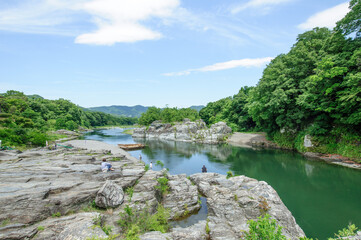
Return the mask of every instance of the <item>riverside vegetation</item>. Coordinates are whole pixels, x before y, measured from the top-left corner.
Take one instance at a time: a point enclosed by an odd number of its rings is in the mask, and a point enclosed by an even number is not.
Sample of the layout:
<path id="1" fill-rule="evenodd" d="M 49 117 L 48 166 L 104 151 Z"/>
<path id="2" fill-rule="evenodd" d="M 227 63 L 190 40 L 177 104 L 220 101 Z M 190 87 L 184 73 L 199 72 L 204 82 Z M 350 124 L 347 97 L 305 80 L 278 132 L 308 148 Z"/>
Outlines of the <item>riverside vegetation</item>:
<path id="1" fill-rule="evenodd" d="M 307 151 L 303 144 L 303 139 L 306 134 L 312 136 L 313 148 L 307 150 L 316 152 L 342 155 L 360 161 L 361 155 L 361 35 L 360 25 L 361 19 L 361 0 L 351 0 L 350 5 L 351 11 L 342 19 L 332 31 L 326 28 L 316 28 L 299 35 L 296 42 L 288 53 L 277 56 L 265 69 L 262 77 L 256 87 L 242 87 L 236 95 L 210 103 L 199 112 L 201 117 L 208 125 L 220 121 L 225 121 L 235 131 L 264 131 L 268 133 L 268 137 L 282 147 L 296 149 L 301 152 Z"/>
<path id="2" fill-rule="evenodd" d="M 87 111 L 65 99 L 52 100 L 48 100 L 36 95 L 27 96 L 20 92 L 12 90 L 0 95 L 0 138 L 3 146 L 45 146 L 46 140 L 50 141 L 56 139 L 56 135 L 49 132 L 58 129 L 76 130 L 80 127 L 89 128 L 97 126 L 116 125 L 130 125 L 136 123 L 137 118 L 119 117 L 99 112 Z"/>

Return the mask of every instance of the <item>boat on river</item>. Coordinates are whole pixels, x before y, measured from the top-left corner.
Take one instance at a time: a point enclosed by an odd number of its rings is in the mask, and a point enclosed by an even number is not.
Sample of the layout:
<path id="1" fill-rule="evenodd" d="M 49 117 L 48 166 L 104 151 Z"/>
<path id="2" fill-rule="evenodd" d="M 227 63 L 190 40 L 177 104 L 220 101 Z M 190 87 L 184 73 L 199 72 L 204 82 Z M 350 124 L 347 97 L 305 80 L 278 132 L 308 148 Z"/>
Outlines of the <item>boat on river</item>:
<path id="1" fill-rule="evenodd" d="M 131 150 L 135 150 L 144 148 L 146 146 L 143 144 L 118 144 L 118 147 L 122 148 L 122 149 L 127 151 Z"/>

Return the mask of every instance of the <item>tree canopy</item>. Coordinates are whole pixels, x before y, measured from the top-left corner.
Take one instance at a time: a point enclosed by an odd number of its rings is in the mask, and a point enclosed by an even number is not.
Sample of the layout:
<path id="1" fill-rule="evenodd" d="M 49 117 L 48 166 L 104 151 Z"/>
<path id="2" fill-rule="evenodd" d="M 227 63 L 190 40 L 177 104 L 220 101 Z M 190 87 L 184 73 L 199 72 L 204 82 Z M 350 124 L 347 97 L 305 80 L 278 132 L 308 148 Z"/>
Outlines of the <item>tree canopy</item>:
<path id="1" fill-rule="evenodd" d="M 76 130 L 80 127 L 90 128 L 95 126 L 116 125 L 128 125 L 136 123 L 137 119 L 125 117 L 117 117 L 112 115 L 99 112 L 84 111 L 83 109 L 67 100 L 63 99 L 53 100 L 48 100 L 36 95 L 27 96 L 20 92 L 12 90 L 0 95 L 0 138 L 4 145 L 38 145 L 42 146 L 48 138 L 47 132 L 51 130 L 63 129 Z"/>

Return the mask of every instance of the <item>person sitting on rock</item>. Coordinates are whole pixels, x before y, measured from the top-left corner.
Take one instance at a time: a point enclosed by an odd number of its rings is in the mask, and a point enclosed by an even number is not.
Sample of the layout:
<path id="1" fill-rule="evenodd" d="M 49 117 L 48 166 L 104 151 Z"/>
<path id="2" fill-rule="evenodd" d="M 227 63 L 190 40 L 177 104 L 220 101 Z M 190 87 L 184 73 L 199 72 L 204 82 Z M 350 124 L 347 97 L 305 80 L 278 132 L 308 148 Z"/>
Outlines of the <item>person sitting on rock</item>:
<path id="1" fill-rule="evenodd" d="M 114 169 L 113 169 L 111 164 L 107 162 L 106 163 L 106 159 L 104 157 L 101 164 L 101 168 L 103 172 L 114 171 Z"/>
<path id="2" fill-rule="evenodd" d="M 204 164 L 202 168 L 202 173 L 207 173 L 207 169 Z"/>

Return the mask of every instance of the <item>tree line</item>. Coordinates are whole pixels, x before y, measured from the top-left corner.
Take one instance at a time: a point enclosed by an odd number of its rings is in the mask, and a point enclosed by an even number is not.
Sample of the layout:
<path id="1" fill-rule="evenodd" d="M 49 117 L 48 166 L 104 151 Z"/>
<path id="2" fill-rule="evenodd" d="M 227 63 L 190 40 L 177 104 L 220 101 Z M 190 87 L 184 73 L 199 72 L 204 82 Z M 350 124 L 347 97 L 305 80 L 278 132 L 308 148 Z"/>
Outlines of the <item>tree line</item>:
<path id="1" fill-rule="evenodd" d="M 0 95 L 0 139 L 3 145 L 12 146 L 24 146 L 26 145 L 41 146 L 45 145 L 45 141 L 50 139 L 49 131 L 60 129 L 76 130 L 80 127 L 89 128 L 97 126 L 116 125 L 131 125 L 137 122 L 137 118 L 119 117 L 99 112 L 87 111 L 65 99 L 52 100 L 48 100 L 36 95 L 27 96 L 21 92 L 12 90 Z"/>
<path id="2" fill-rule="evenodd" d="M 192 121 L 196 121 L 194 120 L 200 119 L 200 117 L 197 110 L 188 108 L 171 108 L 167 107 L 165 108 L 149 107 L 145 113 L 142 113 L 141 117 L 139 119 L 139 124 L 147 126 L 151 124 L 153 122 L 157 120 L 159 120 L 165 123 L 179 122 L 184 120 L 186 118 L 190 119 Z"/>
<path id="3" fill-rule="evenodd" d="M 236 95 L 210 103 L 200 111 L 200 116 L 208 125 L 218 121 L 225 121 L 236 131 L 266 131 L 269 137 L 284 147 L 295 148 L 304 152 L 303 138 L 306 134 L 311 135 L 315 144 L 314 151 L 340 154 L 351 157 L 361 157 L 361 31 L 361 0 L 351 0 L 350 5 L 350 11 L 337 25 L 332 31 L 326 28 L 316 28 L 299 35 L 296 42 L 288 53 L 278 55 L 265 69 L 262 77 L 255 87 L 243 87 Z"/>

